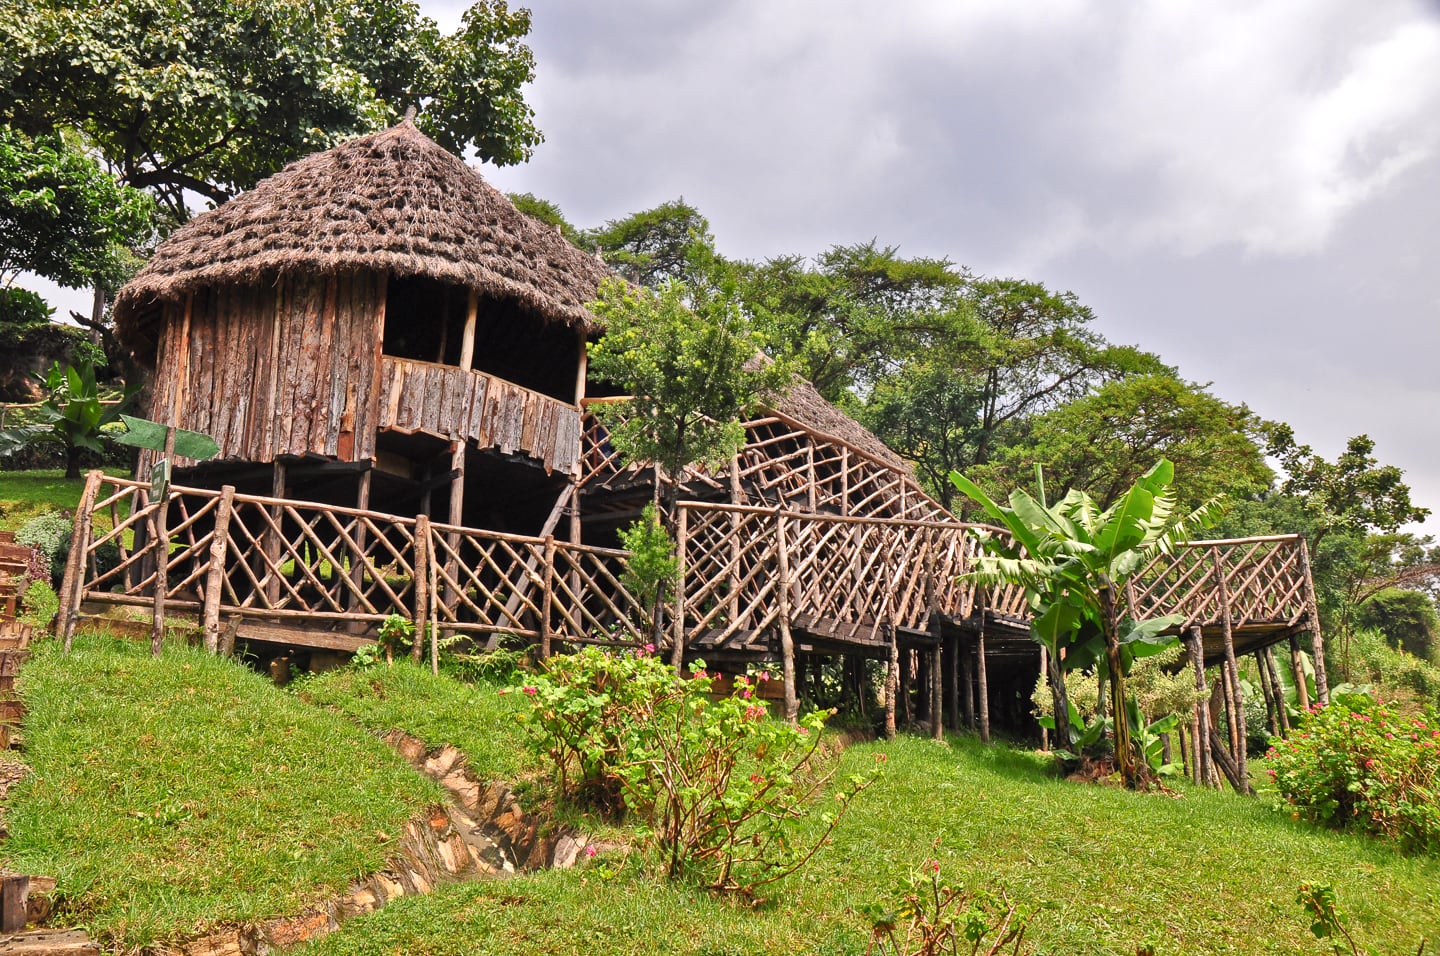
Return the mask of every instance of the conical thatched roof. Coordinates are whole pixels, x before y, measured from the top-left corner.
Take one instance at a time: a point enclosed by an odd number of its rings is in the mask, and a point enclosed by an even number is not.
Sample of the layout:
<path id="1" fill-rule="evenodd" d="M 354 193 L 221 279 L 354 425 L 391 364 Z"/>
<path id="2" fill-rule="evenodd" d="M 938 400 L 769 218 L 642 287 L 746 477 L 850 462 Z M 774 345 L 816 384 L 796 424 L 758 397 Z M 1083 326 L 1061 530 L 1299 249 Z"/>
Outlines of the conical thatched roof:
<path id="1" fill-rule="evenodd" d="M 484 295 L 513 300 L 543 317 L 587 328 L 592 320 L 583 307 L 609 272 L 602 263 L 572 246 L 551 228 L 524 215 L 460 159 L 432 141 L 407 122 L 302 159 L 217 209 L 196 217 L 161 244 L 147 266 L 118 294 L 114 310 L 121 340 L 134 348 L 146 341 L 139 328 L 158 303 L 211 285 L 264 282 L 286 272 L 331 273 L 356 269 L 388 272 L 395 277 L 427 277 L 472 289 Z"/>

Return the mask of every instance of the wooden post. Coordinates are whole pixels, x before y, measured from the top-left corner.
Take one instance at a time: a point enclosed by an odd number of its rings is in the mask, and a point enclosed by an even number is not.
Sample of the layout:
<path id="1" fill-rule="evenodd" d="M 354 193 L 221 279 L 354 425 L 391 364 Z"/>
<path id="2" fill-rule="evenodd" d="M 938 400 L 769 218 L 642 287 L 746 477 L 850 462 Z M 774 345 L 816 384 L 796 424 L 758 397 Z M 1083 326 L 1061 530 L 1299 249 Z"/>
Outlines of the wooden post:
<path id="1" fill-rule="evenodd" d="M 417 664 L 421 662 L 425 641 L 425 632 L 429 619 L 429 586 L 431 558 L 429 517 L 423 513 L 415 517 L 413 566 L 414 608 L 412 619 L 416 627 L 412 647 L 412 658 Z"/>
<path id="2" fill-rule="evenodd" d="M 887 621 L 881 625 L 888 647 L 888 657 L 885 684 L 885 715 L 884 730 L 887 740 L 894 740 L 896 733 L 896 707 L 899 684 L 899 671 L 900 663 L 897 637 L 893 626 Z"/>
<path id="3" fill-rule="evenodd" d="M 267 560 L 265 586 L 267 606 L 273 607 L 279 603 L 280 588 L 279 571 L 279 558 L 281 545 L 279 528 L 283 517 L 280 506 L 274 504 L 268 508 L 272 524 L 264 533 L 264 555 Z M 277 457 L 272 464 L 272 497 L 276 499 L 285 499 L 287 465 L 284 461 Z"/>
<path id="4" fill-rule="evenodd" d="M 985 612 L 982 604 L 975 648 L 976 656 L 977 690 L 980 733 L 982 742 L 988 743 L 990 739 L 990 719 L 988 703 L 988 677 L 986 657 L 984 628 L 985 622 Z"/>
<path id="5" fill-rule="evenodd" d="M 1292 632 L 1288 637 L 1292 670 L 1297 696 L 1297 703 L 1299 710 L 1303 712 L 1309 709 L 1310 703 L 1308 680 L 1305 674 L 1303 664 L 1303 655 L 1296 635 Z"/>
<path id="6" fill-rule="evenodd" d="M 204 648 L 211 654 L 219 653 L 219 621 L 229 541 L 228 530 L 233 510 L 235 486 L 225 485 L 222 489 L 215 520 L 209 552 L 202 617 Z"/>
<path id="7" fill-rule="evenodd" d="M 1228 658 L 1222 662 L 1222 687 L 1229 726 L 1229 737 L 1231 752 L 1226 756 L 1231 768 L 1225 766 L 1226 761 L 1221 761 L 1221 767 L 1237 792 L 1247 795 L 1250 791 L 1246 769 L 1246 731 L 1243 712 L 1243 699 L 1240 693 L 1237 673 L 1233 661 Z"/>
<path id="8" fill-rule="evenodd" d="M 155 564 L 154 601 L 152 614 L 151 655 L 158 657 L 162 653 L 164 632 L 165 606 L 168 589 L 168 512 L 170 500 L 170 489 L 167 483 L 153 516 L 155 532 Z M 176 426 L 172 423 L 167 426 L 164 450 L 164 458 L 172 469 Z M 183 381 L 177 383 L 177 390 L 183 387 Z"/>
<path id="9" fill-rule="evenodd" d="M 729 621 L 733 624 L 740 615 L 740 568 L 743 545 L 740 534 L 742 517 L 739 512 L 733 511 L 729 514 L 730 532 L 730 562 L 727 570 L 728 614 Z M 729 483 L 730 503 L 735 506 L 743 503 L 743 492 L 740 481 L 741 460 L 738 452 L 732 459 L 729 471 Z"/>
<path id="10" fill-rule="evenodd" d="M 1195 731 L 1198 773 L 1202 784 L 1209 786 L 1214 775 L 1209 732 L 1210 723 L 1209 706 L 1209 693 L 1206 685 L 1203 646 L 1203 631 L 1199 625 L 1193 625 L 1188 632 L 1187 649 L 1194 673 L 1197 697 L 1192 725 Z"/>
<path id="11" fill-rule="evenodd" d="M 841 446 L 841 502 L 840 513 L 847 517 L 850 513 L 850 501 L 849 470 L 850 466 L 848 446 Z"/>
<path id="12" fill-rule="evenodd" d="M 26 904 L 29 891 L 30 876 L 7 873 L 0 876 L 0 932 L 10 934 L 23 932 L 28 921 Z"/>
<path id="13" fill-rule="evenodd" d="M 1218 585 L 1222 614 L 1222 625 L 1227 676 L 1227 705 L 1231 727 L 1231 736 L 1235 746 L 1234 757 L 1238 776 L 1243 786 L 1242 792 L 1249 794 L 1250 790 L 1248 783 L 1247 734 L 1242 694 L 1238 673 L 1238 665 L 1234 649 L 1231 605 L 1227 580 L 1217 548 L 1211 548 L 1212 561 Z"/>
<path id="14" fill-rule="evenodd" d="M 356 552 L 352 559 L 349 571 L 352 589 L 348 605 L 353 612 L 361 606 L 360 595 L 365 588 L 364 573 L 365 563 L 363 557 L 367 547 L 368 533 L 365 524 L 358 522 L 354 537 Z M 356 508 L 361 511 L 368 511 L 372 478 L 372 470 L 368 468 L 359 474 L 357 481 Z M 360 622 L 351 622 L 357 633 L 365 626 Z"/>
<path id="15" fill-rule="evenodd" d="M 552 639 L 551 625 L 554 591 L 554 568 L 556 549 L 554 535 L 545 536 L 544 578 L 540 626 L 541 642 L 540 648 L 541 658 L 546 659 L 550 656 Z"/>
<path id="16" fill-rule="evenodd" d="M 1266 666 L 1263 652 L 1257 649 L 1253 654 L 1260 680 L 1260 684 L 1266 707 L 1267 727 L 1270 736 L 1275 737 L 1280 736 L 1280 732 L 1278 712 L 1280 705 L 1277 699 L 1278 695 L 1276 690 L 1271 683 L 1269 671 Z"/>
<path id="17" fill-rule="evenodd" d="M 438 676 L 439 669 L 438 664 L 439 644 L 438 623 L 438 564 L 433 558 L 433 553 L 428 564 L 428 579 L 429 583 L 428 592 L 430 598 L 428 606 L 429 610 L 428 626 L 430 662 L 432 674 Z"/>
<path id="18" fill-rule="evenodd" d="M 789 568 L 786 520 L 783 513 L 777 513 L 775 520 L 779 569 L 779 580 L 777 584 L 779 630 L 781 646 L 784 687 L 785 719 L 794 725 L 798 714 L 798 697 L 796 689 L 794 647 L 790 625 L 791 607 L 791 584 Z"/>
<path id="19" fill-rule="evenodd" d="M 814 440 L 807 437 L 806 457 L 807 461 L 807 511 L 812 514 L 816 512 L 818 499 L 814 447 Z"/>
<path id="20" fill-rule="evenodd" d="M 469 293 L 467 308 L 466 324 L 463 331 L 459 359 L 459 366 L 463 371 L 472 369 L 478 311 L 478 292 L 472 289 Z"/>
<path id="21" fill-rule="evenodd" d="M 671 663 L 677 674 L 683 673 L 683 664 L 685 644 L 686 598 L 686 566 L 688 547 L 688 510 L 682 502 L 677 502 L 675 514 L 677 571 L 674 587 L 673 601 L 675 609 L 671 623 L 672 638 Z M 656 608 L 657 615 L 660 608 Z"/>
<path id="22" fill-rule="evenodd" d="M 1306 612 L 1308 625 L 1311 634 L 1313 663 L 1316 683 L 1316 697 L 1321 706 L 1328 705 L 1330 698 L 1323 643 L 1307 542 L 1302 536 L 1300 540 L 1302 570 L 1304 577 L 1304 591 L 1307 608 Z"/>
<path id="23" fill-rule="evenodd" d="M 1281 737 L 1288 738 L 1290 729 L 1288 713 L 1288 704 L 1283 683 L 1280 679 L 1272 645 L 1265 648 L 1264 653 L 1264 664 L 1269 673 L 1270 681 L 1276 697 L 1277 705 L 1277 713 Z"/>
<path id="24" fill-rule="evenodd" d="M 74 516 L 71 546 L 67 559 L 60 593 L 59 625 L 65 655 L 71 651 L 74 633 L 83 599 L 85 579 L 88 567 L 87 557 L 93 524 L 92 511 L 103 474 L 101 470 L 92 470 L 87 473 L 85 485 Z"/>
<path id="25" fill-rule="evenodd" d="M 934 631 L 935 644 L 931 652 L 930 669 L 930 713 L 933 740 L 944 741 L 943 669 L 942 639 L 937 626 Z"/>

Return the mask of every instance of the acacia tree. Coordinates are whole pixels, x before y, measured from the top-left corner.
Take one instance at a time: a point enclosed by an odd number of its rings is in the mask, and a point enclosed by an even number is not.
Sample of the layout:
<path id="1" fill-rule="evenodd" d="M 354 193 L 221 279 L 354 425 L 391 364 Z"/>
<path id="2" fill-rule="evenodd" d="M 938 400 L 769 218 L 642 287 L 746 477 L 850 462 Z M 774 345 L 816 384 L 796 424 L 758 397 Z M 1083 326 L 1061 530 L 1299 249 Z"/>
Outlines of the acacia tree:
<path id="1" fill-rule="evenodd" d="M 1164 633 L 1182 620 L 1178 615 L 1137 620 L 1119 608 L 1124 584 L 1156 555 L 1187 539 L 1197 529 L 1214 523 L 1220 513 L 1218 498 L 1183 516 L 1176 513 L 1173 465 L 1163 458 L 1103 511 L 1088 494 L 1072 489 L 1053 507 L 1017 488 L 1010 495 L 1008 508 L 997 504 L 981 489 L 956 471 L 951 482 L 1010 532 L 1010 540 L 986 536 L 985 552 L 968 578 L 981 585 L 1018 584 L 1026 588 L 1032 614 L 1031 635 L 1048 650 L 1057 734 L 1063 745 L 1070 741 L 1069 703 L 1065 696 L 1063 670 L 1094 666 L 1108 682 L 1115 761 L 1127 788 L 1143 784 L 1145 764 L 1133 751 L 1125 679 L 1136 659 L 1156 654 L 1176 644 L 1176 637 Z"/>
<path id="2" fill-rule="evenodd" d="M 626 400 L 597 406 L 615 447 L 628 462 L 654 462 L 663 476 L 661 520 L 673 534 L 676 504 L 686 469 L 694 463 L 722 465 L 742 448 L 746 439 L 740 416 L 763 395 L 784 388 L 790 377 L 784 367 L 761 358 L 761 339 L 750 326 L 730 286 L 690 288 L 672 280 L 655 293 L 613 279 L 601 285 L 598 300 L 589 306 L 605 327 L 605 334 L 590 348 L 589 361 L 593 374 L 628 393 Z M 682 649 L 677 641 L 671 652 L 678 667 Z M 657 608 L 666 597 L 663 581 L 656 597 Z"/>

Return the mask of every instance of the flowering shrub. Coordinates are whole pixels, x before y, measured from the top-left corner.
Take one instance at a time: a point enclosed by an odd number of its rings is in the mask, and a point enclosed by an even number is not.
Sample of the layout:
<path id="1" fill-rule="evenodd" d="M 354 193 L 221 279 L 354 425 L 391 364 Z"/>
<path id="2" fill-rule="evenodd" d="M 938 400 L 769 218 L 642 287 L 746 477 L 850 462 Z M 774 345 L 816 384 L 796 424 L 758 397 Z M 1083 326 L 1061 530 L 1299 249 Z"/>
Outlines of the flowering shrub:
<path id="1" fill-rule="evenodd" d="M 615 812 L 623 810 L 640 821 L 667 876 L 697 880 L 716 890 L 750 892 L 803 866 L 824 843 L 850 801 L 875 775 L 850 777 L 821 812 L 814 800 L 834 779 L 834 763 L 819 751 L 821 731 L 829 712 L 813 712 L 795 726 L 771 720 L 748 678 L 737 677 L 731 695 L 712 698 L 712 681 L 697 664 L 690 679 L 682 679 L 647 646 L 639 651 L 615 655 L 594 648 L 549 660 L 547 672 L 514 691 L 528 695 L 535 705 L 526 722 L 531 745 L 552 761 L 561 795 Z M 821 813 L 820 834 L 802 843 L 794 843 L 795 824 L 813 812 Z"/>
<path id="2" fill-rule="evenodd" d="M 1410 848 L 1440 850 L 1440 719 L 1432 709 L 1419 716 L 1397 713 L 1364 695 L 1338 695 L 1327 708 L 1312 710 L 1289 740 L 1275 740 L 1264 761 L 1279 793 L 1303 815 L 1335 828 L 1353 827 L 1389 837 Z"/>

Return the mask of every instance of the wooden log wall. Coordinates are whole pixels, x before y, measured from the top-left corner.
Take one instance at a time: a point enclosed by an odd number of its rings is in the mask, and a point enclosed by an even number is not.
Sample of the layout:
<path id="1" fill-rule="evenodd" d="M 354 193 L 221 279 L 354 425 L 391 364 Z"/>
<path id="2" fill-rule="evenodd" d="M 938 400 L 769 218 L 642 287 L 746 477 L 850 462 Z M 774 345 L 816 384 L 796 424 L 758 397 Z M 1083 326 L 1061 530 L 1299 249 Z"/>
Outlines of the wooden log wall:
<path id="1" fill-rule="evenodd" d="M 382 359 L 379 393 L 382 397 L 377 419 L 379 427 L 405 433 L 424 432 L 451 440 L 470 440 L 480 449 L 495 448 L 505 454 L 522 453 L 539 460 L 548 472 L 575 473 L 580 458 L 581 412 L 574 406 L 482 372 L 387 356 Z"/>
<path id="2" fill-rule="evenodd" d="M 281 455 L 321 454 L 349 461 L 373 458 L 377 418 L 380 345 L 385 295 L 384 277 L 369 273 L 344 273 L 333 276 L 287 276 L 272 284 L 214 288 L 167 307 L 157 348 L 155 386 L 147 416 L 167 423 L 176 412 L 178 426 L 212 435 L 220 446 L 220 456 L 266 463 Z"/>

